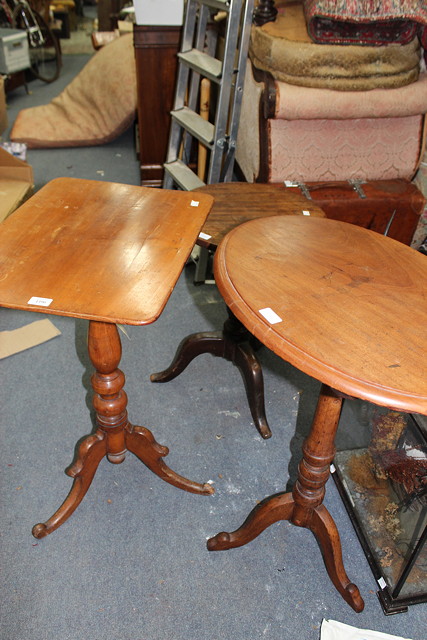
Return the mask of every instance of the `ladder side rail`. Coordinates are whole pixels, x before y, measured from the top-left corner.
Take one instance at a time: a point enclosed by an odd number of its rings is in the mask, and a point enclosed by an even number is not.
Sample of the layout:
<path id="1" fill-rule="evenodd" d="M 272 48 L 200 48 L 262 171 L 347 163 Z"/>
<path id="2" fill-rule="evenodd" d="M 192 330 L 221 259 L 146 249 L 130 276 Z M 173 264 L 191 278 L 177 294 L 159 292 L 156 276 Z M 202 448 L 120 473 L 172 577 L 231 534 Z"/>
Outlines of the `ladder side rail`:
<path id="1" fill-rule="evenodd" d="M 180 148 L 182 144 L 183 134 L 183 128 L 171 117 L 168 147 L 164 166 L 177 160 L 178 158 Z M 172 189 L 174 181 L 170 174 L 164 170 L 163 189 Z"/>
<path id="2" fill-rule="evenodd" d="M 196 23 L 197 13 L 197 8 L 198 4 L 197 0 L 187 0 L 187 4 L 184 18 L 180 51 L 185 52 L 189 50 L 193 47 L 195 27 Z"/>
<path id="3" fill-rule="evenodd" d="M 210 17 L 210 10 L 208 6 L 199 3 L 196 33 L 194 44 L 194 48 L 203 52 L 205 45 L 206 33 L 208 21 Z M 201 77 L 199 73 L 191 69 L 189 81 L 187 75 L 187 86 L 188 90 L 187 105 L 191 110 L 196 111 Z M 184 130 L 183 137 L 182 157 L 185 163 L 189 163 L 193 141 L 194 137 L 188 132 Z"/>
<path id="4" fill-rule="evenodd" d="M 169 140 L 165 162 L 166 164 L 171 163 L 178 159 L 178 155 L 182 142 L 183 134 L 183 130 L 179 123 L 172 118 L 171 119 L 169 136 Z M 164 173 L 163 188 L 172 188 L 172 185 L 169 174 Z"/>
<path id="5" fill-rule="evenodd" d="M 213 58 L 219 59 L 216 57 L 217 55 L 219 34 L 219 26 L 217 22 L 213 21 L 211 28 L 208 27 L 206 34 L 206 43 L 205 48 L 206 54 Z M 218 98 L 218 92 L 222 86 L 221 85 L 208 79 L 210 86 L 209 92 L 208 119 L 210 123 L 210 113 L 216 113 L 216 102 Z M 206 155 L 207 161 L 205 166 L 204 179 L 206 179 L 211 162 L 212 150 L 215 144 L 215 125 L 212 125 L 214 132 L 212 141 L 209 145 L 205 145 L 203 141 L 199 142 L 206 150 Z M 197 265 L 196 272 L 206 260 L 201 259 L 203 254 L 205 257 L 210 253 L 207 251 L 201 251 Z M 221 63 L 221 71 L 220 82 L 222 78 L 222 60 Z M 206 273 L 207 268 L 206 264 L 204 270 Z M 213 84 L 216 86 L 213 88 Z"/>
<path id="6" fill-rule="evenodd" d="M 254 0 L 246 0 L 246 5 L 241 26 L 240 41 L 238 53 L 237 72 L 235 80 L 234 93 L 234 98 L 230 118 L 230 122 L 229 141 L 227 155 L 223 169 L 224 173 L 222 177 L 224 182 L 228 182 L 232 180 L 234 165 L 234 158 L 236 151 L 237 140 L 245 79 L 246 70 L 248 61 L 248 52 L 253 18 Z"/>
<path id="7" fill-rule="evenodd" d="M 227 22 L 225 38 L 225 45 L 223 57 L 223 70 L 219 95 L 216 109 L 215 128 L 216 134 L 211 156 L 207 180 L 208 185 L 220 181 L 221 171 L 224 154 L 226 150 L 227 140 L 227 126 L 229 118 L 229 106 L 233 81 L 235 73 L 235 58 L 241 20 L 242 0 L 231 0 L 230 10 Z"/>
<path id="8" fill-rule="evenodd" d="M 203 53 L 205 49 L 206 34 L 208 22 L 210 15 L 210 8 L 200 3 L 197 24 L 196 35 L 193 48 L 194 48 Z M 201 74 L 192 69 L 191 74 L 190 85 L 187 100 L 187 106 L 194 111 L 196 110 L 200 83 L 200 75 Z"/>
<path id="9" fill-rule="evenodd" d="M 196 0 L 188 0 L 185 13 L 181 40 L 180 51 L 187 51 L 193 47 L 194 32 L 196 23 L 196 17 L 197 11 Z M 171 119 L 168 144 L 166 158 L 166 164 L 177 160 L 178 151 L 181 145 L 182 135 L 182 129 L 178 124 Z M 174 103 L 174 108 L 182 108 L 184 105 L 186 89 L 188 81 L 189 71 L 188 67 L 182 65 L 178 58 L 178 71 L 175 90 Z M 173 179 L 169 173 L 164 171 L 163 188 L 170 189 L 173 187 Z"/>
<path id="10" fill-rule="evenodd" d="M 188 0 L 184 21 L 183 32 L 180 48 L 180 52 L 185 52 L 190 50 L 193 48 L 194 38 L 194 34 L 196 26 L 197 12 L 197 0 Z M 183 107 L 185 102 L 187 84 L 190 70 L 186 65 L 182 65 L 178 56 L 178 70 L 175 93 L 174 104 L 174 109 L 178 109 Z"/>
<path id="11" fill-rule="evenodd" d="M 167 166 L 165 163 L 164 170 L 164 174 L 162 188 L 170 190 L 173 189 L 174 184 L 174 180 L 172 175 L 167 171 Z"/>
<path id="12" fill-rule="evenodd" d="M 196 34 L 193 48 L 203 53 L 205 48 L 206 33 L 209 17 L 210 19 L 210 11 L 208 7 L 200 3 L 198 15 Z M 187 105 L 190 109 L 195 110 L 197 103 L 197 97 L 200 80 L 200 74 L 193 70 L 192 72 L 189 92 Z"/>

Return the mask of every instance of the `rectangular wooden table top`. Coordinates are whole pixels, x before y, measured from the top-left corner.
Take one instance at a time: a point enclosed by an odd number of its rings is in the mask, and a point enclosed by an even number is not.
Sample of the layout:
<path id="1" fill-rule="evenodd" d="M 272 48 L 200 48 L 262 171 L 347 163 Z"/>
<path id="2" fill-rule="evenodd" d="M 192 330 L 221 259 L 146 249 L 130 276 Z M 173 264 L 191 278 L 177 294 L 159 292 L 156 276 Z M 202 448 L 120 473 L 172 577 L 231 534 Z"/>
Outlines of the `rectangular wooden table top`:
<path id="1" fill-rule="evenodd" d="M 94 320 L 135 325 L 149 324 L 159 317 L 175 285 L 212 205 L 213 199 L 207 195 L 69 178 L 59 178 L 47 184 L 5 221 L 0 227 L 0 305 L 5 307 Z"/>

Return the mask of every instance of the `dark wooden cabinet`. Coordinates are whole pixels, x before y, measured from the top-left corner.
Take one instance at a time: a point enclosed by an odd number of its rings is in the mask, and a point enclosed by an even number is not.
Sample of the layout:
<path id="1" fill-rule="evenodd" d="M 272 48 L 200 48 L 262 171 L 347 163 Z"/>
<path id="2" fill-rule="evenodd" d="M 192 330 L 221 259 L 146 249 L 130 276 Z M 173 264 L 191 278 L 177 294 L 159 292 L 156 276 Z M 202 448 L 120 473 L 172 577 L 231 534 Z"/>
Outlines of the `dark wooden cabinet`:
<path id="1" fill-rule="evenodd" d="M 179 49 L 181 30 L 181 26 L 148 26 L 134 25 L 134 43 L 136 62 L 137 82 L 138 138 L 141 175 L 141 185 L 146 186 L 161 187 L 163 178 L 163 164 L 166 158 L 170 121 L 170 113 L 173 104 L 177 66 L 177 53 Z"/>

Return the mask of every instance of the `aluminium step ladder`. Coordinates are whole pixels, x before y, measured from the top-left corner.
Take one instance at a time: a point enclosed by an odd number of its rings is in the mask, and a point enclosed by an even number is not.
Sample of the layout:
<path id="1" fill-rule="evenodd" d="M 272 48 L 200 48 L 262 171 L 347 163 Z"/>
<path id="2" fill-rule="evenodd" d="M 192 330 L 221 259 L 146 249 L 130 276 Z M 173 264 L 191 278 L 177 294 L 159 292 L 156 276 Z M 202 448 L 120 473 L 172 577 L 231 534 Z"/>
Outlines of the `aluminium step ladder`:
<path id="1" fill-rule="evenodd" d="M 174 105 L 171 115 L 171 125 L 164 177 L 163 188 L 177 188 L 191 190 L 205 185 L 232 180 L 235 151 L 252 20 L 254 0 L 187 0 L 181 48 L 178 54 L 178 72 Z M 202 79 L 207 79 L 211 82 L 214 95 L 210 107 L 210 119 L 205 119 L 198 111 Z M 190 166 L 194 157 L 194 140 L 207 150 L 207 163 L 204 181 Z M 219 12 L 224 17 L 225 25 L 223 43 L 211 26 L 214 13 L 218 18 Z"/>

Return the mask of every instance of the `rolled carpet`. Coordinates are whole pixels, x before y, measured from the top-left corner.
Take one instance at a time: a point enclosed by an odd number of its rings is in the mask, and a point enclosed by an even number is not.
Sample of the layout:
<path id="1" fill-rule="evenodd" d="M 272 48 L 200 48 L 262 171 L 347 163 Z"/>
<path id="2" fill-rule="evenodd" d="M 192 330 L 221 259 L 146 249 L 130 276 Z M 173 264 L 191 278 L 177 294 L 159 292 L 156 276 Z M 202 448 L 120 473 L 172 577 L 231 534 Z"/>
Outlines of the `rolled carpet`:
<path id="1" fill-rule="evenodd" d="M 112 140 L 125 131 L 134 122 L 137 102 L 136 75 L 132 34 L 126 34 L 108 44 L 95 53 L 82 70 L 61 93 L 48 104 L 22 110 L 18 114 L 10 134 L 10 140 L 18 142 L 25 142 L 29 148 L 44 148 L 100 145 Z"/>

